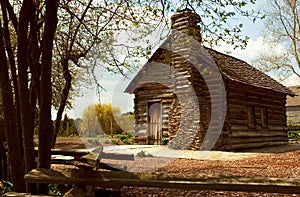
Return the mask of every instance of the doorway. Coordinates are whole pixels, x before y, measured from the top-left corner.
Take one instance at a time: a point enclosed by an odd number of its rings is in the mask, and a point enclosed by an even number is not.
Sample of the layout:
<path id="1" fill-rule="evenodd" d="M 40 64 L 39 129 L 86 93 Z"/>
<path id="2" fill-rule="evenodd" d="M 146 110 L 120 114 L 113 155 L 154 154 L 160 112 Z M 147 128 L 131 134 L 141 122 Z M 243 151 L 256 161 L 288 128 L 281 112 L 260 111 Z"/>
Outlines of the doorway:
<path id="1" fill-rule="evenodd" d="M 148 117 L 148 135 L 150 138 L 150 144 L 159 145 L 161 144 L 162 132 L 162 120 L 161 122 L 162 116 L 162 106 L 160 101 L 158 102 L 148 102 L 148 111 L 147 109 Z"/>

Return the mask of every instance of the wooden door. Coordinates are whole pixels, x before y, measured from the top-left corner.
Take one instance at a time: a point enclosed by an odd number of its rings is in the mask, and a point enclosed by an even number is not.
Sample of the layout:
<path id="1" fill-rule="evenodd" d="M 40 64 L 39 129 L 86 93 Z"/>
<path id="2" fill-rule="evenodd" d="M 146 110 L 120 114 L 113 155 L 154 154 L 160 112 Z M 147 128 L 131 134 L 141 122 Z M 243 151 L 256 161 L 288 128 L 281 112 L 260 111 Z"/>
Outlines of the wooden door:
<path id="1" fill-rule="evenodd" d="M 152 144 L 156 145 L 161 144 L 162 133 L 161 124 L 162 123 L 161 119 L 162 115 L 161 102 L 149 102 L 148 105 L 148 135 L 150 138 L 150 144 Z"/>

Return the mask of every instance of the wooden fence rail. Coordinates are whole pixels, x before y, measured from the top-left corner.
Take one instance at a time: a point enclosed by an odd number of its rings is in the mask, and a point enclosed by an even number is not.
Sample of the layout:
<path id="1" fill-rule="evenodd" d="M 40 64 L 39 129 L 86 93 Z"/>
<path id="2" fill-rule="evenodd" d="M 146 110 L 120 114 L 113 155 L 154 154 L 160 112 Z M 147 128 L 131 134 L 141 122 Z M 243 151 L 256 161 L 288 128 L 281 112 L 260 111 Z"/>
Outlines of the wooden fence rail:
<path id="1" fill-rule="evenodd" d="M 117 172 L 90 171 L 88 173 L 79 169 L 64 169 L 60 170 L 44 169 L 34 169 L 28 173 L 25 177 L 26 182 L 37 183 L 48 183 L 65 184 L 84 185 L 97 187 L 118 188 L 125 186 L 153 187 L 164 188 L 176 188 L 198 190 L 215 190 L 234 191 L 257 192 L 277 193 L 296 194 L 300 194 L 300 179 L 282 178 L 238 177 L 206 177 L 194 175 L 165 174 L 161 173 L 134 173 L 125 171 Z"/>

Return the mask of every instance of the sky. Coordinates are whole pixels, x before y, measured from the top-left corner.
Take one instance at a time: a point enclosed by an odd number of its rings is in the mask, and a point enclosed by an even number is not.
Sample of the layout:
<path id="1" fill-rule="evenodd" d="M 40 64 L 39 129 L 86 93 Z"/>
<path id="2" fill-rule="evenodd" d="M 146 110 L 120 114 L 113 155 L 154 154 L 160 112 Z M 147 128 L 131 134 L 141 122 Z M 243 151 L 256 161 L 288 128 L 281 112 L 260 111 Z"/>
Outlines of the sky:
<path id="1" fill-rule="evenodd" d="M 85 89 L 81 92 L 83 96 L 75 99 L 73 103 L 73 109 L 66 112 L 69 117 L 74 118 L 82 118 L 83 111 L 90 105 L 98 103 L 111 103 L 115 106 L 119 107 L 122 113 L 133 111 L 133 100 L 134 96 L 123 92 L 130 82 L 130 79 L 124 79 L 123 77 L 114 75 L 108 73 L 104 73 L 100 81 L 101 85 L 104 87 L 106 91 L 101 91 L 100 97 L 95 88 Z M 214 48 L 214 49 L 221 52 L 230 50 L 232 56 L 236 57 L 249 63 L 250 65 L 253 60 L 266 46 L 261 35 L 264 24 L 263 21 L 261 21 L 254 23 L 247 19 L 240 20 L 242 19 L 237 18 L 236 20 L 243 23 L 244 27 L 243 30 L 243 34 L 251 37 L 245 50 L 238 49 L 234 49 L 226 44 L 220 44 L 222 45 Z M 289 80 L 280 82 L 287 86 L 291 85 L 295 85 L 297 82 L 293 76 Z M 258 1 L 256 7 L 261 7 L 265 6 L 266 1 Z M 130 78 L 132 79 L 136 73 L 131 73 Z M 142 67 L 146 60 L 143 60 L 140 65 Z"/>

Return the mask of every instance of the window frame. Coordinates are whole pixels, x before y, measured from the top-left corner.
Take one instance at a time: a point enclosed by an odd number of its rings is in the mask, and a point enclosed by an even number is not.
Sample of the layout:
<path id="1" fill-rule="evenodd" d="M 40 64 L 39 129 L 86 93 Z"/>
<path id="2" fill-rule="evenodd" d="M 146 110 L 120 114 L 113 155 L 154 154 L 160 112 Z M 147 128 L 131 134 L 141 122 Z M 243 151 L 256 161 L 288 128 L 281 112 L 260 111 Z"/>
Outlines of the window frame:
<path id="1" fill-rule="evenodd" d="M 257 123 L 256 119 L 255 106 L 247 106 L 247 121 L 249 128 L 256 128 Z"/>
<path id="2" fill-rule="evenodd" d="M 268 115 L 268 108 L 266 107 L 262 107 L 261 110 L 260 114 L 261 116 L 261 126 L 263 127 L 267 127 L 269 126 Z"/>

